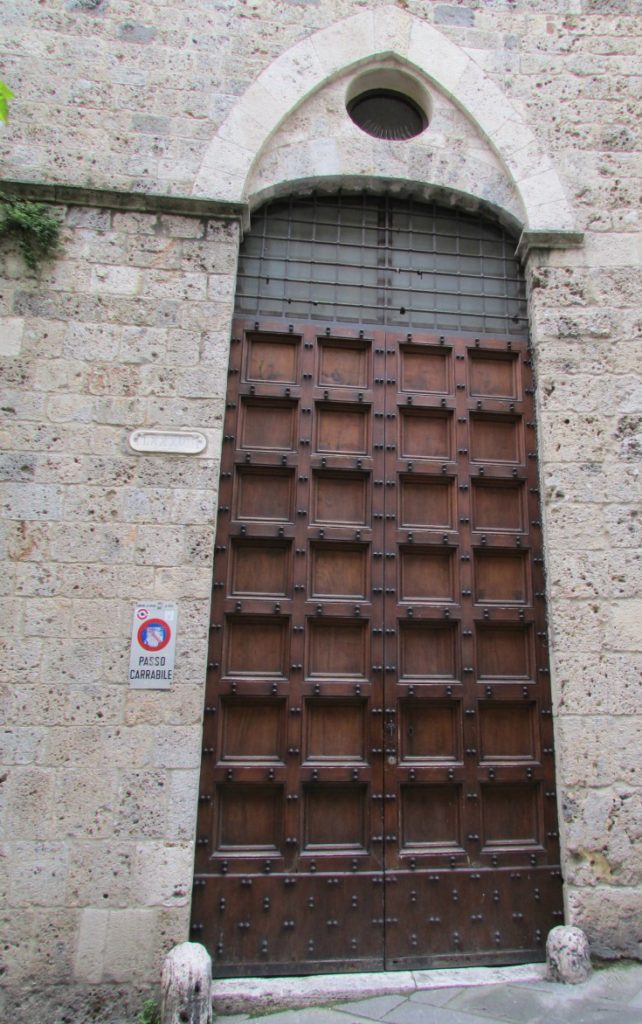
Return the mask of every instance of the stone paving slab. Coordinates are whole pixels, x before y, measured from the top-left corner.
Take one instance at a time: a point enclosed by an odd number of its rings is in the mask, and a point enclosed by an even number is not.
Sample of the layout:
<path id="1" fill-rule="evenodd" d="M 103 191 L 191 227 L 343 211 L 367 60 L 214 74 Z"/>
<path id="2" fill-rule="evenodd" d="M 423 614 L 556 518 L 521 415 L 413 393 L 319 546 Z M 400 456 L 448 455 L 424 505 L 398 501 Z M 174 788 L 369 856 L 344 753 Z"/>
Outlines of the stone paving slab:
<path id="1" fill-rule="evenodd" d="M 544 1014 L 553 1010 L 555 1005 L 555 997 L 529 988 L 509 985 L 494 985 L 480 989 L 476 988 L 466 990 L 449 1002 L 447 1007 L 472 1013 L 476 1013 L 515 1024 L 530 1024 L 538 1019 Z"/>
<path id="2" fill-rule="evenodd" d="M 572 1018 L 565 1010 L 558 1010 L 552 1014 L 539 1018 L 535 1024 L 642 1024 L 642 1010 L 629 1008 L 612 1004 L 601 1005 L 591 1002 L 584 1005 L 580 1004 L 573 1007 Z"/>
<path id="3" fill-rule="evenodd" d="M 579 1001 L 589 998 L 596 1000 L 611 1000 L 627 1004 L 642 994 L 642 964 L 624 963 L 596 969 L 586 983 L 578 985 L 561 985 L 544 980 L 529 983 L 529 987 L 554 994 L 558 1002 Z"/>
<path id="4" fill-rule="evenodd" d="M 335 1009 L 350 1013 L 360 1014 L 366 1017 L 370 1020 L 377 1021 L 383 1020 L 387 1014 L 393 1010 L 405 1001 L 405 996 L 396 994 L 398 995 L 386 995 L 367 999 L 348 1002 L 342 1004 L 338 1004 Z"/>
<path id="5" fill-rule="evenodd" d="M 416 1003 L 408 1000 L 383 1019 L 388 1024 L 489 1024 L 489 1019 L 478 1014 L 452 1009 L 448 1006 L 438 1006 Z"/>
<path id="6" fill-rule="evenodd" d="M 442 1006 L 448 1004 L 460 993 L 467 991 L 467 989 L 458 987 L 447 987 L 449 988 L 431 989 L 425 989 L 419 990 L 409 997 L 411 1002 L 430 1004 L 428 1005 Z"/>

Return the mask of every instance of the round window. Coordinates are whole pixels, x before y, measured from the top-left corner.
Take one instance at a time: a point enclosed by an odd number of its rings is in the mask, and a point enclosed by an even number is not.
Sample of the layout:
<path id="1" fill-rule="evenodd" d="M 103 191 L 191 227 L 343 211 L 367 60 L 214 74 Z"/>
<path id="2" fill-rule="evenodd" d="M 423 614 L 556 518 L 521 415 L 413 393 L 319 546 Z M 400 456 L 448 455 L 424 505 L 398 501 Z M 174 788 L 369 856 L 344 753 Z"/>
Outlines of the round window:
<path id="1" fill-rule="evenodd" d="M 355 124 L 366 133 L 376 138 L 394 140 L 407 140 L 420 134 L 427 126 L 428 120 L 424 112 L 416 102 L 400 92 L 389 89 L 370 89 L 358 95 L 348 103 L 347 110 L 350 117 Z"/>

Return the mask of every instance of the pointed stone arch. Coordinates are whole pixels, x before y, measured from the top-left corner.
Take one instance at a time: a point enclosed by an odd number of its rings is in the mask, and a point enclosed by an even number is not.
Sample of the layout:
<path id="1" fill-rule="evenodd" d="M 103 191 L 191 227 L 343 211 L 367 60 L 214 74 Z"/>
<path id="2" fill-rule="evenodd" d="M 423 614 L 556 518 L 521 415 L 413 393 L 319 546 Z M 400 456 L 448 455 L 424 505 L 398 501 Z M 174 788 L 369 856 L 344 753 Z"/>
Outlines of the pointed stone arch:
<path id="1" fill-rule="evenodd" d="M 420 75 L 456 104 L 497 156 L 521 202 L 524 213 L 523 229 L 543 245 L 577 244 L 581 239 L 575 228 L 575 219 L 559 176 L 549 155 L 543 151 L 529 125 L 503 92 L 483 71 L 474 59 L 432 25 L 392 5 L 348 17 L 303 39 L 275 59 L 243 93 L 207 150 L 195 183 L 193 194 L 237 201 L 248 201 L 248 182 L 254 166 L 283 121 L 312 95 L 339 76 L 390 59 Z"/>

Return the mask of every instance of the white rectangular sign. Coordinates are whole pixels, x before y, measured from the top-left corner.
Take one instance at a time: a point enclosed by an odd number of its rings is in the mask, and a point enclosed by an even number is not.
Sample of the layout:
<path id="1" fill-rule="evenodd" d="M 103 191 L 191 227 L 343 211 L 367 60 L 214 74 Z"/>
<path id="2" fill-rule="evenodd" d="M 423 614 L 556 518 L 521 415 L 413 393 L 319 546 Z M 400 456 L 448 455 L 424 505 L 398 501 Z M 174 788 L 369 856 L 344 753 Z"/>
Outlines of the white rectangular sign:
<path id="1" fill-rule="evenodd" d="M 177 618 L 177 604 L 168 602 L 145 602 L 135 604 L 131 640 L 129 671 L 129 684 L 131 688 L 148 689 L 170 689 L 174 676 L 175 649 Z"/>

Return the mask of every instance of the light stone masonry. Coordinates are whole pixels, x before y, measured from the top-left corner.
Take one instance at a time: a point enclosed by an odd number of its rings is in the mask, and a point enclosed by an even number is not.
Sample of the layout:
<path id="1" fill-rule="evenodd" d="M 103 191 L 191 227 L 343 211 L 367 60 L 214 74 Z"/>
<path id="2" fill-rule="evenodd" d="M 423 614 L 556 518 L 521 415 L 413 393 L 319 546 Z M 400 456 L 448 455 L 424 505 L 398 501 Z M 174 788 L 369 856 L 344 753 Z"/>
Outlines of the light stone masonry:
<path id="1" fill-rule="evenodd" d="M 642 907 L 642 615 L 641 586 L 642 326 L 640 202 L 640 11 L 636 0 L 368 0 L 211 0 L 40 4 L 7 0 L 2 15 L 2 77 L 17 94 L 0 134 L 3 192 L 47 197 L 63 224 L 60 251 L 33 274 L 10 242 L 0 239 L 0 509 L 0 601 L 5 627 L 0 638 L 0 886 L 3 904 L 0 980 L 0 1016 L 19 1024 L 66 1015 L 77 1023 L 134 1019 L 144 995 L 154 990 L 165 953 L 188 938 L 220 449 L 239 241 L 253 211 L 266 197 L 347 187 L 398 192 L 496 214 L 522 238 L 535 369 L 557 769 L 567 920 L 586 931 L 594 956 L 642 958 L 639 924 Z M 344 114 L 345 91 L 356 74 L 383 63 L 414 75 L 431 97 L 433 121 L 422 139 L 397 144 L 365 137 Z M 168 693 L 129 690 L 127 672 L 133 603 L 143 599 L 179 602 L 175 684 Z M 137 428 L 200 430 L 208 443 L 200 456 L 134 454 L 126 439 Z"/>

